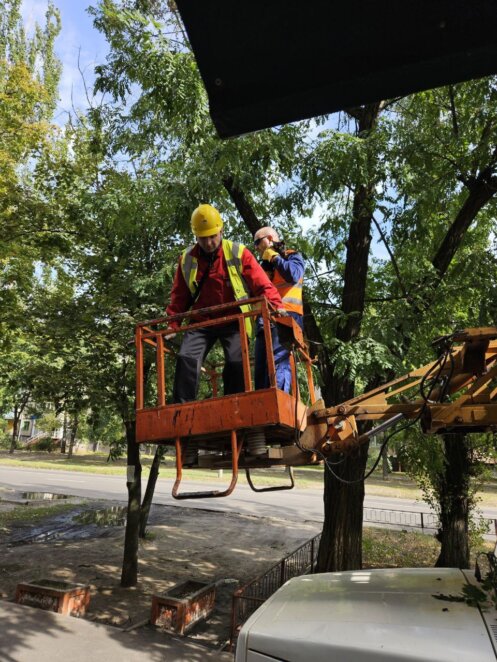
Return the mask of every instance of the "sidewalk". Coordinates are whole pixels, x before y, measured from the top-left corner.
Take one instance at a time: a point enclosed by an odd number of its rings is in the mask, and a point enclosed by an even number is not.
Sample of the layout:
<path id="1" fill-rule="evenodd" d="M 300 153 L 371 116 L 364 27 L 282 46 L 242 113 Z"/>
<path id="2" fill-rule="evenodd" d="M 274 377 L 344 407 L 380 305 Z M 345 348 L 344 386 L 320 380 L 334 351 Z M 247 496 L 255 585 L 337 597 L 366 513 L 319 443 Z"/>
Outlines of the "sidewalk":
<path id="1" fill-rule="evenodd" d="M 149 626 L 125 633 L 120 629 L 17 604 L 0 600 L 0 661 L 5 662 L 52 662 L 56 659 L 74 662 L 117 662 L 122 660 L 132 662 L 233 662 L 233 656 L 227 652 L 220 653 L 194 643 L 189 640 L 170 636 Z"/>

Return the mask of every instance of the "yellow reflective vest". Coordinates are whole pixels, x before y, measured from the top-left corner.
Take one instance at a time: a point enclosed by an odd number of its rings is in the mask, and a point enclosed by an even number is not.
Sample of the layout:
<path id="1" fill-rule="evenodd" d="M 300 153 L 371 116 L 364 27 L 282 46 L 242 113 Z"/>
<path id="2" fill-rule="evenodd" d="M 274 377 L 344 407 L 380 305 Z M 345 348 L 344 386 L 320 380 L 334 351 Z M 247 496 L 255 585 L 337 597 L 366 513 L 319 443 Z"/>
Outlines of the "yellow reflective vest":
<path id="1" fill-rule="evenodd" d="M 222 239 L 222 246 L 224 257 L 226 261 L 229 276 L 234 295 L 236 301 L 241 301 L 250 298 L 250 292 L 242 274 L 242 262 L 241 257 L 245 246 L 240 243 Z M 181 262 L 181 267 L 183 276 L 193 296 L 196 294 L 197 284 L 198 259 L 190 253 L 195 246 L 191 246 L 183 251 Z M 244 320 L 247 333 L 251 339 L 254 335 L 254 328 L 255 326 L 253 317 L 248 317 Z M 252 309 L 250 305 L 240 305 L 241 312 L 247 312 Z"/>

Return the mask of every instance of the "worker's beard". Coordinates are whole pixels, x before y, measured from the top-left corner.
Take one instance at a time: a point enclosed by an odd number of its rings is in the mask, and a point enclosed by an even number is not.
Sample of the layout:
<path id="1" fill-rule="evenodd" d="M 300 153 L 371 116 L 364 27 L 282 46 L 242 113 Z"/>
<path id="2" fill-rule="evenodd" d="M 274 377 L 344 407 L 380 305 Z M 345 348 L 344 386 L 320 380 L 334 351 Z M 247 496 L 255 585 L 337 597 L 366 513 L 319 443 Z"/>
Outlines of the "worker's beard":
<path id="1" fill-rule="evenodd" d="M 201 246 L 199 245 L 200 250 L 201 254 L 202 254 L 211 260 L 211 261 L 214 260 L 221 246 L 221 242 L 220 242 L 217 247 L 216 247 L 211 250 L 205 249 Z"/>

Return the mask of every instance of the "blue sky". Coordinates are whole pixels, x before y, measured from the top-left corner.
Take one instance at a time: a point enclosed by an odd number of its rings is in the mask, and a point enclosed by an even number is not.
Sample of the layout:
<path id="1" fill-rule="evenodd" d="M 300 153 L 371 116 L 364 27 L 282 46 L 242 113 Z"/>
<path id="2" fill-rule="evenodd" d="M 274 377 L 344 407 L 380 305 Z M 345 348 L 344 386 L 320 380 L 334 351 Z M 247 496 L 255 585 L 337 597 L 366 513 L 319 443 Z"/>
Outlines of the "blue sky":
<path id="1" fill-rule="evenodd" d="M 59 9 L 61 15 L 62 29 L 56 43 L 56 52 L 63 65 L 63 71 L 59 90 L 60 98 L 57 121 L 63 124 L 66 118 L 64 113 L 73 107 L 84 110 L 87 106 L 84 87 L 81 75 L 78 69 L 78 56 L 80 67 L 84 74 L 88 87 L 91 92 L 94 77 L 93 70 L 95 65 L 104 61 L 108 50 L 105 38 L 92 26 L 92 17 L 88 15 L 87 8 L 93 3 L 83 0 L 53 0 L 53 4 Z M 29 34 L 33 29 L 36 22 L 44 26 L 46 9 L 48 4 L 47 0 L 23 0 L 22 13 L 25 25 Z"/>

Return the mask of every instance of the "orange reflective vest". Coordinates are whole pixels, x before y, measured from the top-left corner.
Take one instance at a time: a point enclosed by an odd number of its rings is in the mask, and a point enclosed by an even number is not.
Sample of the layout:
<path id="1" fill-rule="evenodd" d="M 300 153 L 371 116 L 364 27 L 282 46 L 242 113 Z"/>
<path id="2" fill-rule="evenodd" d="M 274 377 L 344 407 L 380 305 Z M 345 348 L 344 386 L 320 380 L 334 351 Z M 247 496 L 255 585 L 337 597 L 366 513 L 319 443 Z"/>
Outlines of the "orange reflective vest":
<path id="1" fill-rule="evenodd" d="M 282 299 L 284 307 L 287 311 L 295 312 L 300 315 L 303 315 L 303 302 L 302 298 L 303 278 L 300 278 L 297 284 L 287 282 L 275 266 L 274 271 L 268 273 L 271 281 L 278 291 Z M 285 252 L 285 257 L 289 255 L 298 252 L 288 248 Z"/>

